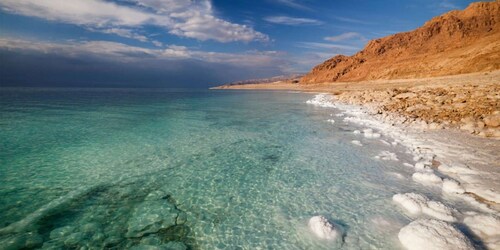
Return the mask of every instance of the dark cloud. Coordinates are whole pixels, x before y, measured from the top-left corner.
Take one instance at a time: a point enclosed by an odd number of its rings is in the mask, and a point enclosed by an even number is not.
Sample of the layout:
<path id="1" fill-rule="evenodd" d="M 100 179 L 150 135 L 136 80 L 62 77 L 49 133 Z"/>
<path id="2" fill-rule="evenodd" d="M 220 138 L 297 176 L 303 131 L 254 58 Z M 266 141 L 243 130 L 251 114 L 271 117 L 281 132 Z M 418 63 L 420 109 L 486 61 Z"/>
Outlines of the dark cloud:
<path id="1" fill-rule="evenodd" d="M 244 67 L 223 63 L 208 62 L 191 59 L 163 60 L 144 60 L 129 62 L 121 62 L 88 56 L 71 57 L 71 56 L 33 51 L 14 51 L 5 49 L 0 51 L 0 83 L 1 87 L 16 86 L 43 87 L 47 86 L 82 87 L 201 87 L 207 87 L 236 80 L 277 75 L 281 73 L 280 67 Z"/>

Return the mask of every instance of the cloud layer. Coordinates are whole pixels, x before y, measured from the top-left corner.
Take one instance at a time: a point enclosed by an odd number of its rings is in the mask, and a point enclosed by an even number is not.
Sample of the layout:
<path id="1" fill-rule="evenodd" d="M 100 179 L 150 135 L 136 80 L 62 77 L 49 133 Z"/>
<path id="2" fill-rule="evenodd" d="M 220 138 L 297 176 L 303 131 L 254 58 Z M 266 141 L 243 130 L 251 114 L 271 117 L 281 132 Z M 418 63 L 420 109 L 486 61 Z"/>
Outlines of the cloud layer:
<path id="1" fill-rule="evenodd" d="M 143 41 L 148 38 L 140 34 L 140 29 L 146 25 L 157 26 L 163 28 L 171 34 L 203 41 L 208 40 L 214 40 L 220 42 L 227 42 L 240 41 L 244 42 L 257 41 L 268 41 L 269 37 L 248 26 L 229 22 L 216 17 L 209 0 L 188 1 L 184 0 L 131 0 L 129 5 L 100 0 L 1 0 L 0 7 L 5 11 L 21 15 L 36 17 L 52 21 L 78 25 L 94 31 L 100 31 Z"/>
<path id="2" fill-rule="evenodd" d="M 320 21 L 315 19 L 305 18 L 301 18 L 285 16 L 268 16 L 270 17 L 265 17 L 264 20 L 271 23 L 278 24 L 295 26 L 304 25 L 320 25 L 324 23 Z"/>

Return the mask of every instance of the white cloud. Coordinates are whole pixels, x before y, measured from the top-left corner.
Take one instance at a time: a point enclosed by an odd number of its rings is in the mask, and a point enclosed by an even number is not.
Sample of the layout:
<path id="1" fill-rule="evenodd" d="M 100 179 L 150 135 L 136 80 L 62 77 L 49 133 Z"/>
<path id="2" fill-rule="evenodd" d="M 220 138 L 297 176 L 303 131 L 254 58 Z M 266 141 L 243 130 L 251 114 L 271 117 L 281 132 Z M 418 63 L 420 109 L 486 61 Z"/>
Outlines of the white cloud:
<path id="1" fill-rule="evenodd" d="M 311 10 L 310 8 L 302 4 L 301 4 L 296 0 L 275 0 L 275 2 L 285 5 L 292 8 L 303 10 Z"/>
<path id="2" fill-rule="evenodd" d="M 334 42 L 346 40 L 350 40 L 355 39 L 364 41 L 367 40 L 364 36 L 356 32 L 348 32 L 335 36 L 325 37 L 324 40 Z"/>
<path id="3" fill-rule="evenodd" d="M 52 53 L 63 56 L 76 57 L 92 57 L 123 62 L 140 62 L 146 60 L 168 60 L 193 59 L 207 62 L 231 64 L 239 66 L 257 67 L 274 66 L 284 63 L 283 59 L 284 53 L 273 51 L 249 51 L 242 53 L 232 53 L 210 52 L 190 49 L 184 46 L 170 45 L 163 49 L 159 48 L 153 49 L 138 47 L 115 42 L 101 41 L 88 41 L 59 43 L 34 41 L 6 38 L 0 38 L 0 49 L 16 51 L 33 52 L 48 54 Z"/>
<path id="4" fill-rule="evenodd" d="M 101 32 L 109 34 L 116 34 L 116 35 L 128 38 L 131 38 L 139 41 L 146 42 L 149 40 L 146 36 L 138 34 L 129 29 L 119 28 L 111 28 L 107 29 L 103 29 L 101 30 L 89 29 L 89 30 Z"/>
<path id="5" fill-rule="evenodd" d="M 448 10 L 461 9 L 461 7 L 455 3 L 450 0 L 444 0 L 439 3 L 439 7 L 443 9 Z"/>
<path id="6" fill-rule="evenodd" d="M 139 40 L 144 40 L 145 36 L 140 36 L 132 29 L 140 29 L 146 25 L 152 25 L 164 28 L 170 33 L 179 36 L 203 40 L 215 40 L 221 42 L 241 41 L 245 42 L 256 41 L 269 41 L 268 36 L 259 32 L 248 26 L 229 22 L 216 17 L 212 9 L 211 1 L 207 0 L 190 1 L 184 0 L 130 0 L 128 6 L 100 0 L 1 0 L 0 6 L 3 10 L 17 14 L 41 18 L 48 20 L 79 25 L 92 30 L 115 34 Z"/>
<path id="7" fill-rule="evenodd" d="M 304 18 L 300 18 L 285 16 L 268 16 L 270 17 L 265 17 L 264 20 L 271 23 L 279 24 L 296 26 L 303 25 L 320 25 L 324 23 L 320 21 L 315 19 Z"/>
<path id="8" fill-rule="evenodd" d="M 360 49 L 360 48 L 354 46 L 344 45 L 334 44 L 328 43 L 308 42 L 298 42 L 296 46 L 298 47 L 310 49 L 332 49 L 348 51 L 356 51 Z"/>
<path id="9" fill-rule="evenodd" d="M 359 24 L 364 24 L 368 25 L 373 23 L 365 21 L 364 21 L 352 18 L 343 17 L 337 16 L 333 17 L 333 18 L 343 22 Z"/>

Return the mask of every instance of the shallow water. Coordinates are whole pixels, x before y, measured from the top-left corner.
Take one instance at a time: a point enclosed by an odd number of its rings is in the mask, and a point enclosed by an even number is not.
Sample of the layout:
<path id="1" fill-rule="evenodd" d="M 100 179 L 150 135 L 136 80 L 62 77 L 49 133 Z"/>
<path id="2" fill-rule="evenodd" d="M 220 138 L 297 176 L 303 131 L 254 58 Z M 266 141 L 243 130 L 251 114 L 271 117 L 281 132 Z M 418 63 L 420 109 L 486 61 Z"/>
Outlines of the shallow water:
<path id="1" fill-rule="evenodd" d="M 390 201 L 395 193 L 417 191 L 455 207 L 468 206 L 458 201 L 440 200 L 439 190 L 422 186 L 410 181 L 412 170 L 403 166 L 403 162 L 414 163 L 403 147 L 384 144 L 380 139 L 391 142 L 391 138 L 366 139 L 352 133 L 358 127 L 343 122 L 334 109 L 325 109 L 304 104 L 313 95 L 282 92 L 102 89 L 1 89 L 0 97 L 0 248 L 9 246 L 35 248 L 128 248 L 139 245 L 159 245 L 174 241 L 180 242 L 192 249 L 305 249 L 358 248 L 401 249 L 397 234 L 400 228 L 412 220 Z M 321 214 L 343 229 L 343 237 L 334 241 L 319 240 L 307 228 L 308 218 Z M 138 222 L 153 220 L 148 215 L 174 213 L 174 224 L 138 234 L 131 233 Z M 398 161 L 375 159 L 383 150 L 397 153 Z M 360 140 L 363 146 L 354 145 L 351 140 Z"/>

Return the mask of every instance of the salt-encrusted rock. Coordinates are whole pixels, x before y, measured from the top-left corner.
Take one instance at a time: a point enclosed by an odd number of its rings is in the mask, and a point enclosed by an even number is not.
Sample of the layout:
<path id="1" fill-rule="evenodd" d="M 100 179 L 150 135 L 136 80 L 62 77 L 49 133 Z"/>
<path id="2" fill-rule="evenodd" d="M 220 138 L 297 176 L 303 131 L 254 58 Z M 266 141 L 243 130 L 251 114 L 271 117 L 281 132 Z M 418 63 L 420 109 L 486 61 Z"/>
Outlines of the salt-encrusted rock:
<path id="1" fill-rule="evenodd" d="M 442 183 L 442 179 L 438 176 L 431 172 L 417 172 L 412 175 L 412 179 L 415 181 L 425 185 L 431 184 L 435 185 L 440 184 Z"/>
<path id="2" fill-rule="evenodd" d="M 500 249 L 500 219 L 491 215 L 476 214 L 476 215 L 469 216 L 464 219 L 464 223 L 478 236 L 479 236 L 488 247 L 490 249 Z"/>
<path id="3" fill-rule="evenodd" d="M 140 237 L 148 233 L 153 233 L 157 232 L 161 229 L 168 228 L 177 224 L 177 218 L 181 212 L 177 210 L 174 204 L 169 203 L 166 199 L 162 199 L 163 195 L 158 193 L 153 193 L 147 196 L 144 202 L 135 207 L 131 217 L 128 222 L 128 231 L 126 235 L 128 237 Z"/>
<path id="4" fill-rule="evenodd" d="M 365 129 L 364 128 L 363 133 L 366 138 L 379 138 L 382 136 L 378 133 L 374 133 L 372 129 Z"/>
<path id="5" fill-rule="evenodd" d="M 377 159 L 379 159 L 387 161 L 399 161 L 396 154 L 392 152 L 387 151 L 383 151 L 379 153 L 380 154 L 374 157 Z"/>
<path id="6" fill-rule="evenodd" d="M 417 215 L 424 214 L 441 220 L 453 222 L 456 221 L 455 217 L 453 216 L 454 210 L 439 202 L 430 200 L 426 197 L 422 195 L 414 193 L 407 193 L 405 194 L 397 194 L 393 196 L 393 201 L 397 203 L 412 215 Z"/>
<path id="7" fill-rule="evenodd" d="M 331 240 L 333 240 L 337 238 L 341 233 L 338 228 L 328 221 L 325 217 L 321 216 L 313 216 L 309 221 L 308 225 L 312 232 L 318 237 L 322 239 Z"/>
<path id="8" fill-rule="evenodd" d="M 456 181 L 452 179 L 444 179 L 443 182 L 442 188 L 443 192 L 448 193 L 461 194 L 465 193 L 465 192 L 464 188 L 460 186 L 460 184 Z"/>
<path id="9" fill-rule="evenodd" d="M 430 219 L 419 219 L 402 228 L 398 235 L 399 240 L 406 249 L 411 250 L 465 250 L 474 249 L 469 239 L 451 224 L 447 222 Z"/>

